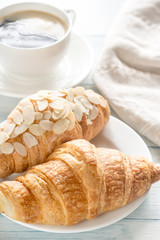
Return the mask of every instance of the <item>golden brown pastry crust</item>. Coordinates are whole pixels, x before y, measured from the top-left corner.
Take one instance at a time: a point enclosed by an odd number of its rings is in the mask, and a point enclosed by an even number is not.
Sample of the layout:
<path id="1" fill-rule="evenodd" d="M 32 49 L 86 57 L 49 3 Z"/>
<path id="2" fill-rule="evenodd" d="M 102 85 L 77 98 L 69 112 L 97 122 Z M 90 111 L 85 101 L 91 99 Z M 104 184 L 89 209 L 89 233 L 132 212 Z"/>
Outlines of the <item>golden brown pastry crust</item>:
<path id="1" fill-rule="evenodd" d="M 21 221 L 29 223 L 39 223 L 57 225 L 70 225 L 75 224 L 86 219 L 92 219 L 105 212 L 119 208 L 134 200 L 143 194 L 150 188 L 151 184 L 160 179 L 160 164 L 154 164 L 143 157 L 132 157 L 117 150 L 101 148 L 97 148 L 86 140 L 80 139 L 67 142 L 58 147 L 49 157 L 46 163 L 41 164 L 31 168 L 22 176 L 20 176 L 13 181 L 3 182 L 0 185 L 0 211 L 12 218 Z"/>

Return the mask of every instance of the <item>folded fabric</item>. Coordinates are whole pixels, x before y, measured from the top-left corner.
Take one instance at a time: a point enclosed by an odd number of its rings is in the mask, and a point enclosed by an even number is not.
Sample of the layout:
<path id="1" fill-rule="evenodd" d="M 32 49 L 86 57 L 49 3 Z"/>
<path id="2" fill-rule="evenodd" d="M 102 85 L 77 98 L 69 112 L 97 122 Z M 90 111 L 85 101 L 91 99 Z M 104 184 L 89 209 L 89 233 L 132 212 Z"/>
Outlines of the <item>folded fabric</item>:
<path id="1" fill-rule="evenodd" d="M 103 54 L 99 62 L 93 75 L 93 80 L 99 90 L 108 100 L 111 106 L 121 119 L 127 123 L 136 130 L 151 140 L 156 144 L 160 146 L 160 0 L 129 0 L 126 3 L 120 14 L 116 20 L 110 32 L 107 37 Z"/>

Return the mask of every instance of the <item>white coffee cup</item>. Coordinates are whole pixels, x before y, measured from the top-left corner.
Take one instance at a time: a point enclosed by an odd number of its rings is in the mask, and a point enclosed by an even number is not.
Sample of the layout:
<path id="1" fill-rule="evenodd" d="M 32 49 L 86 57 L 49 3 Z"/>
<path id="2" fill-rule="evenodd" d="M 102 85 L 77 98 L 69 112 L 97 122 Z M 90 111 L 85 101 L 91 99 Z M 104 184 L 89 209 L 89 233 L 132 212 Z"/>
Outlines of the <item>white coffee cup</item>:
<path id="1" fill-rule="evenodd" d="M 28 10 L 33 10 L 45 12 L 53 15 L 57 17 L 62 20 L 65 24 L 67 28 L 66 32 L 61 39 L 49 45 L 43 47 L 31 48 L 26 48 L 14 47 L 1 42 L 0 43 L 0 63 L 1 71 L 7 76 L 10 81 L 24 81 L 24 83 L 34 83 L 38 81 L 43 81 L 47 79 L 50 79 L 60 63 L 63 59 L 65 55 L 68 48 L 73 24 L 74 20 L 75 19 L 68 14 L 71 13 L 75 16 L 75 14 L 73 10 L 64 11 L 53 6 L 54 5 L 49 5 L 44 3 L 36 2 L 25 2 L 19 3 L 11 4 L 0 9 L 0 19 L 6 16 L 16 12 Z"/>

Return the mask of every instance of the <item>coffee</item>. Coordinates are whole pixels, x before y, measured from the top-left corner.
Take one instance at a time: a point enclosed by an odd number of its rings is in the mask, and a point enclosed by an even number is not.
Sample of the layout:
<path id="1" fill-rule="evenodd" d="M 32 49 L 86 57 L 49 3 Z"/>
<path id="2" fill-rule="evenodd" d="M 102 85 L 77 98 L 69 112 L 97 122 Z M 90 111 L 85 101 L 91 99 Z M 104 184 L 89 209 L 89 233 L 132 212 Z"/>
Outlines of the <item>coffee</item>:
<path id="1" fill-rule="evenodd" d="M 64 22 L 60 19 L 55 16 L 48 13 L 37 11 L 23 11 L 21 12 L 17 12 L 13 14 L 9 15 L 4 18 L 0 20 L 0 42 L 4 43 L 11 46 L 23 48 L 33 48 L 46 46 L 55 42 L 62 38 L 66 31 L 66 27 Z"/>

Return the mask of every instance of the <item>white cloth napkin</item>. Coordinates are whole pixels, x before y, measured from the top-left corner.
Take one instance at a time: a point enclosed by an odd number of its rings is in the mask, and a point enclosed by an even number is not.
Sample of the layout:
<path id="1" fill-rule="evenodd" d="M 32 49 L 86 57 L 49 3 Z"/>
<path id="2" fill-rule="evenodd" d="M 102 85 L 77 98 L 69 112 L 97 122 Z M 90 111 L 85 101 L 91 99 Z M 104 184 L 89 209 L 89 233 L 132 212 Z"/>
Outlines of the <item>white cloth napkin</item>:
<path id="1" fill-rule="evenodd" d="M 93 80 L 99 90 L 108 100 L 110 105 L 119 116 L 124 121 L 136 130 L 151 140 L 156 144 L 160 146 L 160 0 L 129 0 L 126 3 L 120 14 L 116 20 L 110 32 L 107 37 L 104 51 L 93 76 Z"/>

